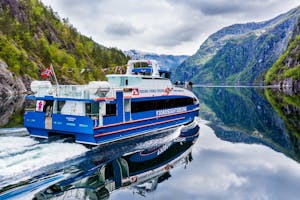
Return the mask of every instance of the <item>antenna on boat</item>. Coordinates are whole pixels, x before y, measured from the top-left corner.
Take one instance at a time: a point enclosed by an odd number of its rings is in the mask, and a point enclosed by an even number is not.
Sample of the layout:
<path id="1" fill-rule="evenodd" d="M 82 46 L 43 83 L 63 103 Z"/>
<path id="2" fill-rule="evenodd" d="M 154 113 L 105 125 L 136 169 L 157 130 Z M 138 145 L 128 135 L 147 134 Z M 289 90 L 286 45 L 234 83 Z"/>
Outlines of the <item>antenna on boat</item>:
<path id="1" fill-rule="evenodd" d="M 54 69 L 51 63 L 50 66 L 51 70 L 53 74 L 53 75 L 56 85 L 56 95 L 58 95 L 57 91 L 58 87 L 58 83 Z"/>
<path id="2" fill-rule="evenodd" d="M 50 66 L 50 67 L 53 73 L 54 78 L 57 86 L 58 88 L 59 83 L 58 85 L 58 81 L 53 67 L 51 63 Z"/>

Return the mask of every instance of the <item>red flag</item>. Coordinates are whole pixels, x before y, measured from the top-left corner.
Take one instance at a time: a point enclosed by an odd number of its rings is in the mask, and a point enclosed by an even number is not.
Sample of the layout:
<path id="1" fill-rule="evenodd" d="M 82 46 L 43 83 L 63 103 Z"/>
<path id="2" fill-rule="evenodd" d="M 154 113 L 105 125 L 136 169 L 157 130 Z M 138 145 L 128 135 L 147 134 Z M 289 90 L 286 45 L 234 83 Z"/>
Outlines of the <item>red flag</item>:
<path id="1" fill-rule="evenodd" d="M 53 75 L 53 73 L 50 67 L 46 67 L 48 68 L 42 70 L 41 76 L 44 77 L 48 77 L 52 75 Z"/>

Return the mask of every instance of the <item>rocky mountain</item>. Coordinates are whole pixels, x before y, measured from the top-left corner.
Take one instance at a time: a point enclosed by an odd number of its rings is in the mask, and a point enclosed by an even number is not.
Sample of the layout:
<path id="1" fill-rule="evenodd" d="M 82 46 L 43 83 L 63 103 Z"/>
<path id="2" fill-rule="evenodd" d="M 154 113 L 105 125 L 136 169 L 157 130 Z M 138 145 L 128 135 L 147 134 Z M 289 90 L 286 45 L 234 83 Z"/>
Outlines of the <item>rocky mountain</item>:
<path id="1" fill-rule="evenodd" d="M 199 84 L 222 85 L 259 85 L 263 84 L 263 75 L 274 63 L 278 58 L 286 49 L 300 13 L 300 6 L 284 14 L 278 16 L 273 19 L 267 21 L 256 23 L 237 24 L 224 28 L 213 34 L 200 46 L 199 50 L 180 65 L 177 69 L 176 79 L 187 79 Z"/>
<path id="2" fill-rule="evenodd" d="M 300 16 L 298 22 L 295 27 L 292 36 L 291 41 L 287 50 L 283 54 L 267 72 L 265 78 L 266 85 L 267 84 L 280 85 L 284 92 L 288 94 L 296 93 L 300 94 Z"/>
<path id="3" fill-rule="evenodd" d="M 169 68 L 171 69 L 176 67 L 180 65 L 183 61 L 187 59 L 189 57 L 186 55 L 174 55 L 158 54 L 146 52 L 144 52 L 136 50 L 127 50 L 129 51 L 124 51 L 124 54 L 132 58 L 133 59 L 152 59 L 157 60 L 162 67 Z"/>
<path id="4" fill-rule="evenodd" d="M 104 75 L 103 71 L 111 72 L 114 66 L 126 63 L 128 59 L 121 51 L 115 48 L 107 48 L 97 43 L 90 38 L 80 34 L 68 21 L 68 19 L 60 19 L 57 13 L 53 11 L 50 7 L 46 7 L 38 0 L 0 0 L 0 102 L 0 126 L 6 125 L 8 121 L 15 123 L 22 121 L 22 118 L 15 113 L 22 113 L 24 96 L 29 90 L 30 79 L 40 79 L 41 70 L 52 63 L 55 69 L 58 79 L 60 83 L 84 83 L 93 80 L 102 79 Z M 89 68 L 88 73 L 81 73 L 83 68 Z"/>

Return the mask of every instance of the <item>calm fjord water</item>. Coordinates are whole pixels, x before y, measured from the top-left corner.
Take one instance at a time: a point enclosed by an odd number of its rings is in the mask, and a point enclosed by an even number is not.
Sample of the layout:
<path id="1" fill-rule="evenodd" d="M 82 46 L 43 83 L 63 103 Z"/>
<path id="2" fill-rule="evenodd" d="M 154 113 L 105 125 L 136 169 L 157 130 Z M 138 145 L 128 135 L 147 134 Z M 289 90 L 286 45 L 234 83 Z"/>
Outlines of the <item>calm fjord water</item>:
<path id="1" fill-rule="evenodd" d="M 62 199 L 186 199 L 299 199 L 300 183 L 300 141 L 300 96 L 291 94 L 287 95 L 273 89 L 247 88 L 210 88 L 201 87 L 193 89 L 200 101 L 201 106 L 199 122 L 200 126 L 199 137 L 192 141 L 182 141 L 178 136 L 178 131 L 166 133 L 104 146 L 99 148 L 89 149 L 79 144 L 68 143 L 63 140 L 58 140 L 47 142 L 35 140 L 26 136 L 25 129 L 12 129 L 10 134 L 7 129 L 0 130 L 0 198 L 32 199 L 34 196 L 39 199 L 47 198 Z M 158 152 L 158 159 L 141 162 L 140 166 L 135 169 L 136 183 L 128 187 L 117 187 L 110 184 L 111 179 L 102 180 L 101 173 L 102 166 L 120 164 L 122 170 L 132 167 L 130 163 L 137 155 L 151 155 L 152 152 Z M 53 191 L 57 191 L 57 183 L 65 189 L 53 196 Z M 144 174 L 144 180 L 139 179 L 140 174 Z M 9 188 L 16 188 L 12 192 Z M 109 173 L 104 175 L 109 178 Z M 105 181 L 106 188 L 103 187 Z"/>

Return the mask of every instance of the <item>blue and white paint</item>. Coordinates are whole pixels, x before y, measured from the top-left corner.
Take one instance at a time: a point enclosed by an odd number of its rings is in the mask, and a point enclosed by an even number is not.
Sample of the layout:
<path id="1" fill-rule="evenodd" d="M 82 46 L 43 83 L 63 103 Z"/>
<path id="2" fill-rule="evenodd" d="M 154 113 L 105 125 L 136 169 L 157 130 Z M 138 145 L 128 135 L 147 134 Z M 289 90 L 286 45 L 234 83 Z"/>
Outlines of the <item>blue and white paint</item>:
<path id="1" fill-rule="evenodd" d="M 165 129 L 169 129 L 192 123 L 197 115 L 198 117 L 199 102 L 194 94 L 189 90 L 182 88 L 177 88 L 170 83 L 168 71 L 161 70 L 157 62 L 153 60 L 130 60 L 127 66 L 127 70 L 126 74 L 121 74 L 107 75 L 108 82 L 102 81 L 94 81 L 86 85 L 75 86 L 71 85 L 52 86 L 50 82 L 44 81 L 36 81 L 32 82 L 31 87 L 34 95 L 26 98 L 36 101 L 36 107 L 30 111 L 26 112 L 24 119 L 24 124 L 31 136 L 35 137 L 46 138 L 53 134 L 73 135 L 77 143 L 82 143 L 96 145 L 142 135 Z M 150 109 L 142 108 L 149 106 L 149 102 L 164 103 L 164 105 L 156 105 Z M 135 68 L 135 65 L 140 63 L 147 63 L 145 70 L 140 68 Z M 189 103 L 173 103 L 186 98 Z"/>

